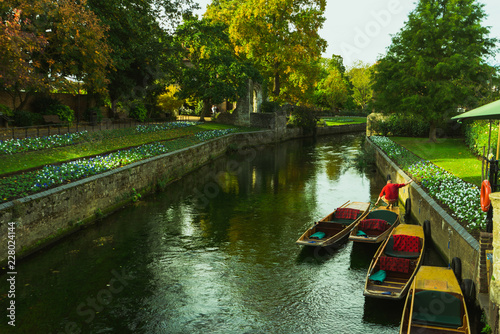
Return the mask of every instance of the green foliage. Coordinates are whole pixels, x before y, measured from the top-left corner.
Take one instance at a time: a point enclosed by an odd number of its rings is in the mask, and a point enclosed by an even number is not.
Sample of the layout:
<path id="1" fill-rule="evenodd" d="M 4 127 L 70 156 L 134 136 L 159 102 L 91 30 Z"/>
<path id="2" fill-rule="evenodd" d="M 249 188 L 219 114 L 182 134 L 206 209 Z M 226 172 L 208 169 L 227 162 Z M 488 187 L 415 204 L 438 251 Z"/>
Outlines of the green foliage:
<path id="1" fill-rule="evenodd" d="M 234 49 L 231 45 L 228 36 L 225 31 L 226 25 L 219 23 L 214 23 L 207 19 L 199 20 L 195 17 L 186 17 L 185 23 L 178 27 L 176 33 L 176 39 L 179 49 L 179 59 L 188 59 L 191 65 L 180 64 L 180 70 L 176 75 L 181 89 L 178 95 L 180 99 L 194 97 L 204 102 L 204 107 L 221 103 L 225 100 L 232 101 L 237 101 L 239 97 L 246 93 L 248 79 L 261 80 L 257 71 L 245 60 L 236 56 Z"/>
<path id="2" fill-rule="evenodd" d="M 92 108 L 87 108 L 84 113 L 84 119 L 88 122 L 94 122 L 99 123 L 102 121 L 103 117 L 101 109 L 98 107 L 90 107 Z"/>
<path id="3" fill-rule="evenodd" d="M 280 106 L 281 105 L 277 102 L 273 101 L 263 101 L 261 105 L 261 107 L 260 112 L 265 113 L 267 113 L 276 112 Z"/>
<path id="4" fill-rule="evenodd" d="M 314 71 L 314 61 L 320 58 L 321 54 L 326 48 L 326 41 L 319 36 L 319 32 L 325 20 L 324 13 L 326 5 L 326 0 L 271 0 L 264 2 L 249 0 L 229 0 L 227 1 L 214 1 L 207 9 L 205 16 L 217 22 L 222 22 L 228 26 L 227 30 L 234 47 L 240 55 L 245 55 L 267 80 L 264 81 L 273 100 L 283 102 L 293 102 L 301 92 L 308 91 L 315 81 L 310 77 Z"/>
<path id="5" fill-rule="evenodd" d="M 20 127 L 32 126 L 34 124 L 35 118 L 33 113 L 27 111 L 21 110 L 16 110 L 13 115 L 14 123 L 15 126 Z"/>
<path id="6" fill-rule="evenodd" d="M 132 118 L 140 122 L 144 122 L 147 118 L 147 111 L 143 103 L 138 101 L 134 103 L 133 104 L 128 115 Z"/>
<path id="7" fill-rule="evenodd" d="M 429 124 L 422 119 L 417 115 L 407 114 L 409 115 L 401 114 L 392 114 L 387 118 L 381 119 L 373 122 L 372 124 L 373 130 L 380 134 L 384 136 L 390 135 L 394 136 L 413 137 L 424 137 L 428 134 L 429 130 Z"/>
<path id="8" fill-rule="evenodd" d="M 333 59 L 322 59 L 319 62 L 321 70 L 320 69 L 319 80 L 314 91 L 313 103 L 318 107 L 330 110 L 338 111 L 339 109 L 344 108 L 350 97 L 350 85 L 345 74 L 345 67 L 343 64 L 343 60 L 341 56 L 333 56 Z"/>
<path id="9" fill-rule="evenodd" d="M 198 101 L 195 107 L 194 111 L 194 115 L 198 115 L 198 116 L 202 114 L 204 106 L 204 105 L 203 101 Z"/>
<path id="10" fill-rule="evenodd" d="M 12 109 L 2 104 L 0 104 L 0 113 L 1 113 L 8 116 L 13 116 L 13 114 L 14 114 Z"/>
<path id="11" fill-rule="evenodd" d="M 59 104 L 51 106 L 46 113 L 50 115 L 58 115 L 60 120 L 67 123 L 71 124 L 74 122 L 75 118 L 75 112 L 68 106 L 60 104 Z"/>
<path id="12" fill-rule="evenodd" d="M 306 132 L 313 132 L 316 126 L 317 122 L 316 112 L 308 107 L 299 106 L 294 108 L 294 109 L 291 113 L 288 123 L 290 126 L 299 127 L 303 128 Z"/>
<path id="13" fill-rule="evenodd" d="M 61 102 L 61 101 L 54 97 L 49 95 L 37 95 L 39 96 L 35 97 L 31 103 L 31 109 L 32 109 L 34 113 L 45 115 L 54 114 L 48 111 L 55 106 L 63 104 Z"/>
<path id="14" fill-rule="evenodd" d="M 487 56 L 492 53 L 496 40 L 488 38 L 489 29 L 482 26 L 481 22 L 485 16 L 482 5 L 473 0 L 452 0 L 446 1 L 420 0 L 405 25 L 394 37 L 385 57 L 379 60 L 374 69 L 374 90 L 377 109 L 385 112 L 408 113 L 418 114 L 430 124 L 429 137 L 434 142 L 436 138 L 435 129 L 444 120 L 448 119 L 455 114 L 458 107 L 472 108 L 476 106 L 483 93 L 488 87 L 488 81 L 495 72 L 495 68 L 486 63 Z"/>
<path id="15" fill-rule="evenodd" d="M 491 133 L 490 150 L 488 153 L 488 144 L 490 129 L 490 125 L 489 121 L 485 120 L 469 122 L 465 127 L 465 140 L 466 144 L 473 153 L 478 156 L 483 156 L 483 147 L 486 148 L 485 152 L 487 156 L 490 153 L 496 154 L 498 133 L 498 122 L 494 122 L 491 126 Z"/>

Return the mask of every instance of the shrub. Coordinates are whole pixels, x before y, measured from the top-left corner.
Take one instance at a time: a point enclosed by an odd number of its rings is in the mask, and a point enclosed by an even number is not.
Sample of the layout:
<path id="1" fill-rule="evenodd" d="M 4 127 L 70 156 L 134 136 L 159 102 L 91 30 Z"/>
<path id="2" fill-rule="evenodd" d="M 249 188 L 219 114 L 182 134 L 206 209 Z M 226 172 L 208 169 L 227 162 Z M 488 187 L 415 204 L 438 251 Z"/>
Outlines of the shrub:
<path id="1" fill-rule="evenodd" d="M 392 114 L 388 117 L 377 121 L 374 121 L 372 125 L 374 130 L 384 136 L 390 135 L 394 136 L 415 137 L 426 137 L 429 133 L 429 124 L 416 115 L 404 115 Z"/>
<path id="2" fill-rule="evenodd" d="M 60 120 L 63 122 L 68 122 L 66 123 L 72 124 L 75 119 L 74 111 L 68 106 L 60 104 L 59 104 L 51 106 L 47 111 L 47 114 L 52 115 L 58 115 Z"/>
<path id="3" fill-rule="evenodd" d="M 15 111 L 13 116 L 14 120 L 14 125 L 20 127 L 32 126 L 34 124 L 35 118 L 33 113 L 27 111 L 21 110 L 17 110 L 19 111 Z"/>
<path id="4" fill-rule="evenodd" d="M 263 101 L 261 105 L 261 110 L 259 110 L 263 113 L 267 113 L 276 112 L 280 106 L 278 102 L 270 101 Z"/>
<path id="5" fill-rule="evenodd" d="M 41 114 L 44 115 L 50 115 L 55 113 L 50 112 L 51 109 L 58 105 L 62 105 L 62 103 L 56 98 L 46 95 L 42 95 L 44 96 L 39 96 L 34 99 L 31 103 L 31 109 L 35 113 Z"/>
<path id="6" fill-rule="evenodd" d="M 147 118 L 147 110 L 142 102 L 135 102 L 132 106 L 130 111 L 128 116 L 140 122 L 144 122 Z"/>
<path id="7" fill-rule="evenodd" d="M 300 107 L 295 107 L 291 113 L 288 123 L 289 125 L 303 128 L 307 132 L 313 132 L 316 126 L 317 122 L 315 111 L 311 109 L 305 107 L 299 106 Z"/>
<path id="8" fill-rule="evenodd" d="M 13 114 L 14 114 L 12 109 L 2 104 L 0 104 L 0 113 L 8 116 L 13 116 Z"/>
<path id="9" fill-rule="evenodd" d="M 103 117 L 101 109 L 98 107 L 93 107 L 86 109 L 86 111 L 84 113 L 84 119 L 89 122 L 94 122 L 98 123 L 101 122 Z M 94 118 L 95 115 L 95 120 Z"/>
<path id="10" fill-rule="evenodd" d="M 489 132 L 490 126 L 489 121 L 485 120 L 469 122 L 465 127 L 465 140 L 466 144 L 472 152 L 478 156 L 483 156 L 483 147 L 488 148 Z M 497 148 L 498 128 L 498 124 L 494 123 L 491 127 L 491 139 L 490 146 L 491 144 L 490 152 L 485 152 L 487 156 L 490 153 L 495 153 Z"/>

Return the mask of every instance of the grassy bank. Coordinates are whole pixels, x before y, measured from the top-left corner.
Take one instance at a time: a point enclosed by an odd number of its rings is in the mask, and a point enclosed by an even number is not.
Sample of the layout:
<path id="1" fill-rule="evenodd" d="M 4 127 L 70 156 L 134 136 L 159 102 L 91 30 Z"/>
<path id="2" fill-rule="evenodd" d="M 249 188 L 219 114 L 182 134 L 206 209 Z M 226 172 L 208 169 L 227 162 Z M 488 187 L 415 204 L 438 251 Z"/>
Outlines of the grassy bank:
<path id="1" fill-rule="evenodd" d="M 465 181 L 480 187 L 481 181 L 481 163 L 480 159 L 473 155 L 465 144 L 463 139 L 455 138 L 439 139 L 437 143 L 430 143 L 427 138 L 395 137 L 391 137 L 392 140 L 404 147 L 423 159 L 431 162 Z"/>

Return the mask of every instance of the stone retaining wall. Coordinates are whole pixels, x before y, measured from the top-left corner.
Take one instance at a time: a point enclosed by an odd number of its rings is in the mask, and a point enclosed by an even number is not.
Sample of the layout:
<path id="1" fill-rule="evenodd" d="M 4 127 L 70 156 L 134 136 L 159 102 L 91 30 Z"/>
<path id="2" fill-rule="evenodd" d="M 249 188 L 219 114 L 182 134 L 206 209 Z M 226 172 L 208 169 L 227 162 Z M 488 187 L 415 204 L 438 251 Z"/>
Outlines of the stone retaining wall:
<path id="1" fill-rule="evenodd" d="M 69 234 L 105 215 L 131 202 L 137 193 L 143 194 L 154 191 L 158 185 L 164 186 L 169 182 L 178 178 L 222 155 L 229 149 L 240 149 L 259 146 L 304 136 L 301 129 L 288 129 L 284 127 L 279 130 L 269 130 L 265 131 L 233 134 L 205 142 L 191 147 L 138 162 L 46 191 L 17 200 L 0 204 L 0 244 L 7 245 L 8 222 L 16 222 L 16 256 L 24 256 Z M 364 126 L 340 126 L 330 128 L 329 131 L 321 131 L 322 135 L 364 131 Z M 3 251 L 0 255 L 0 263 L 6 262 L 7 253 Z"/>
<path id="2" fill-rule="evenodd" d="M 413 182 L 409 186 L 400 191 L 400 201 L 406 204 L 406 199 L 410 197 L 411 203 L 411 215 L 421 226 L 426 219 L 430 221 L 432 240 L 437 250 L 449 264 L 454 257 L 460 258 L 462 265 L 462 278 L 469 278 L 474 280 L 477 287 L 479 283 L 478 280 L 479 253 L 480 249 L 479 242 L 470 235 L 460 224 L 438 205 L 434 199 L 427 195 L 419 185 Z M 410 179 L 405 173 L 389 159 L 386 154 L 382 151 L 367 138 L 367 144 L 372 145 L 375 150 L 376 165 L 380 172 L 384 175 L 390 174 L 394 183 L 403 183 Z"/>

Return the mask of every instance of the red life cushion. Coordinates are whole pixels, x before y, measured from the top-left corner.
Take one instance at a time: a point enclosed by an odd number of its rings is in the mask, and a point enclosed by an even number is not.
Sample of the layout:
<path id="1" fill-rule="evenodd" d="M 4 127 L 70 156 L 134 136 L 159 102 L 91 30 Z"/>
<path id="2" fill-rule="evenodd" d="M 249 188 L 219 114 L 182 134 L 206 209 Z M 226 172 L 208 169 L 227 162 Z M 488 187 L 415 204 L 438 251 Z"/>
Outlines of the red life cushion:
<path id="1" fill-rule="evenodd" d="M 358 216 L 360 212 L 360 210 L 347 208 L 340 208 L 336 210 L 334 216 L 338 219 L 356 219 Z"/>
<path id="2" fill-rule="evenodd" d="M 408 259 L 392 257 L 381 256 L 380 259 L 380 269 L 382 270 L 400 272 L 404 273 L 408 273 L 409 271 L 410 264 L 410 260 Z"/>
<path id="3" fill-rule="evenodd" d="M 420 252 L 421 246 L 420 242 L 420 238 L 418 236 L 402 235 L 394 235 L 394 243 L 393 250 L 397 251 L 410 252 Z"/>
<path id="4" fill-rule="evenodd" d="M 358 229 L 363 230 L 374 230 L 385 231 L 390 226 L 385 220 L 377 219 L 366 219 L 361 221 L 358 227 Z"/>

